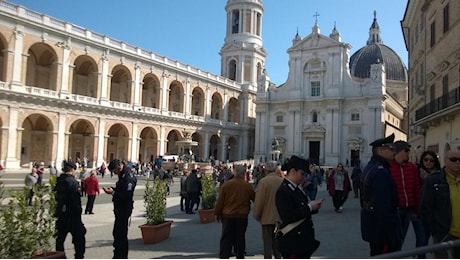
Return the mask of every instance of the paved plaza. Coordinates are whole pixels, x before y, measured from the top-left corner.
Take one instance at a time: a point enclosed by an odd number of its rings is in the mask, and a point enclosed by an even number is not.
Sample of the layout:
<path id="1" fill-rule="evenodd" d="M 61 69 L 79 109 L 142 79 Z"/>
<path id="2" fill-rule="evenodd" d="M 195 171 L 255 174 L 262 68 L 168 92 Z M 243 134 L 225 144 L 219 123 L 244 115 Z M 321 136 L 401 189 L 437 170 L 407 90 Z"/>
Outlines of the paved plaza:
<path id="1" fill-rule="evenodd" d="M 171 194 L 167 200 L 167 215 L 166 219 L 174 221 L 169 239 L 153 245 L 143 245 L 141 234 L 138 226 L 144 223 L 142 198 L 145 182 L 141 178 L 136 189 L 134 209 L 128 235 L 130 249 L 128 258 L 162 258 L 166 259 L 189 258 L 218 258 L 219 242 L 221 231 L 221 224 L 216 222 L 205 224 L 200 224 L 198 214 L 190 215 L 180 211 L 179 179 L 175 177 L 175 181 L 171 188 Z M 326 198 L 319 213 L 313 217 L 317 239 L 322 242 L 319 249 L 313 254 L 312 258 L 365 258 L 369 256 L 368 244 L 361 240 L 360 231 L 359 199 L 353 198 L 352 193 L 345 204 L 343 213 L 336 213 L 332 205 L 332 199 L 327 193 L 323 185 L 318 193 L 318 198 Z M 107 259 L 113 256 L 112 238 L 113 219 L 113 206 L 110 200 L 110 195 L 102 194 L 96 198 L 96 204 L 94 208 L 95 215 L 83 215 L 83 221 L 87 229 L 86 240 L 86 251 L 85 258 L 102 258 Z M 263 258 L 263 251 L 260 225 L 253 219 L 251 211 L 246 237 L 247 258 Z M 4 173 L 2 179 L 8 187 L 21 187 L 26 172 Z M 403 249 L 408 249 L 416 246 L 412 228 L 410 228 Z M 74 252 L 70 234 L 69 234 L 66 241 L 66 253 L 68 258 L 74 258 Z M 104 179 L 99 179 L 101 186 L 109 186 L 114 184 L 117 179 L 106 175 Z M 86 202 L 85 196 L 82 200 L 83 207 Z"/>

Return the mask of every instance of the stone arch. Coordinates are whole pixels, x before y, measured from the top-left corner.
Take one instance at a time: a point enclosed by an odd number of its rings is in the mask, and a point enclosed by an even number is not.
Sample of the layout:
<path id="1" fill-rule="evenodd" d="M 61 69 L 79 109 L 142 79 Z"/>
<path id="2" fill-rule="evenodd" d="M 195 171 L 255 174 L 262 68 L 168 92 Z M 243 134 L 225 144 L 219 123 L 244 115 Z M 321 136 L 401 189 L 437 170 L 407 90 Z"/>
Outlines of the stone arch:
<path id="1" fill-rule="evenodd" d="M 69 160 L 78 161 L 78 160 L 82 163 L 86 161 L 88 166 L 92 167 L 93 164 L 96 160 L 94 152 L 95 144 L 95 129 L 91 122 L 85 119 L 76 119 L 70 126 L 68 132 L 69 132 L 68 153 L 66 157 Z"/>
<path id="2" fill-rule="evenodd" d="M 57 91 L 57 66 L 58 60 L 57 55 L 52 47 L 47 44 L 43 43 L 35 43 L 29 48 L 28 53 L 26 72 L 26 85 L 46 89 Z"/>
<path id="3" fill-rule="evenodd" d="M 3 35 L 0 34 L 0 81 L 6 82 L 7 62 L 5 55 L 7 48 L 8 50 L 7 42 L 4 38 Z"/>
<path id="4" fill-rule="evenodd" d="M 128 160 L 129 142 L 129 132 L 125 125 L 119 123 L 115 123 L 110 127 L 108 131 L 107 150 L 106 159 L 107 157 L 109 162 L 113 160 L 113 159 Z"/>
<path id="5" fill-rule="evenodd" d="M 179 112 L 183 113 L 184 94 L 184 90 L 182 85 L 181 83 L 177 81 L 173 81 L 170 85 L 169 89 L 168 110 L 170 111 Z"/>
<path id="6" fill-rule="evenodd" d="M 237 98 L 233 97 L 228 101 L 228 121 L 231 122 L 239 123 L 240 121 L 240 110 L 239 101 Z"/>
<path id="7" fill-rule="evenodd" d="M 194 141 L 198 142 L 198 145 L 192 147 L 192 150 L 195 157 L 195 161 L 202 161 L 200 160 L 204 159 L 203 138 L 201 134 L 197 132 L 196 132 L 192 134 L 192 141 Z"/>
<path id="8" fill-rule="evenodd" d="M 221 138 L 216 134 L 215 134 L 210 137 L 209 146 L 209 153 L 208 158 L 210 158 L 215 159 L 215 160 L 220 158 L 221 151 L 219 151 L 219 145 L 221 141 Z"/>
<path id="9" fill-rule="evenodd" d="M 158 136 L 154 128 L 150 127 L 146 127 L 140 132 L 139 139 L 140 137 L 139 146 L 139 152 L 138 159 L 140 163 L 149 162 L 154 162 L 155 158 L 159 157 L 158 156 L 158 150 L 157 152 L 158 144 Z"/>
<path id="10" fill-rule="evenodd" d="M 204 116 L 205 110 L 205 95 L 203 91 L 200 87 L 195 87 L 192 92 L 191 110 L 190 110 L 192 115 L 203 116 Z"/>
<path id="11" fill-rule="evenodd" d="M 228 78 L 232 80 L 236 81 L 237 73 L 237 61 L 235 59 L 231 59 L 228 63 Z"/>
<path id="12" fill-rule="evenodd" d="M 113 68 L 111 81 L 110 88 L 110 100 L 119 102 L 132 104 L 132 77 L 130 71 L 123 65 L 118 65 Z"/>
<path id="13" fill-rule="evenodd" d="M 223 104 L 223 100 L 220 94 L 216 92 L 212 95 L 211 108 L 211 118 L 215 119 L 222 120 L 222 114 L 223 114 L 222 110 Z"/>
<path id="14" fill-rule="evenodd" d="M 238 159 L 238 149 L 239 147 L 237 139 L 234 137 L 232 136 L 227 139 L 225 150 L 226 150 L 226 160 L 230 161 L 234 161 Z"/>
<path id="15" fill-rule="evenodd" d="M 98 66 L 94 59 L 90 57 L 85 55 L 81 55 L 75 60 L 74 65 L 74 69 L 71 89 L 71 93 L 74 94 L 96 98 L 98 97 Z"/>
<path id="16" fill-rule="evenodd" d="M 20 165 L 27 168 L 32 161 L 43 162 L 47 165 L 51 164 L 52 159 L 53 137 L 53 125 L 50 118 L 42 114 L 34 113 L 25 118 L 22 124 L 22 134 L 20 158 Z"/>
<path id="17" fill-rule="evenodd" d="M 160 82 L 156 75 L 149 73 L 143 79 L 142 85 L 141 100 L 141 105 L 146 107 L 159 108 L 160 108 L 160 100 L 161 96 L 160 93 L 161 87 Z"/>
<path id="18" fill-rule="evenodd" d="M 179 149 L 177 145 L 176 146 L 176 141 L 182 140 L 181 139 L 181 135 L 179 131 L 174 129 L 168 133 L 167 138 L 166 150 L 166 154 L 173 155 L 178 155 L 179 153 Z"/>

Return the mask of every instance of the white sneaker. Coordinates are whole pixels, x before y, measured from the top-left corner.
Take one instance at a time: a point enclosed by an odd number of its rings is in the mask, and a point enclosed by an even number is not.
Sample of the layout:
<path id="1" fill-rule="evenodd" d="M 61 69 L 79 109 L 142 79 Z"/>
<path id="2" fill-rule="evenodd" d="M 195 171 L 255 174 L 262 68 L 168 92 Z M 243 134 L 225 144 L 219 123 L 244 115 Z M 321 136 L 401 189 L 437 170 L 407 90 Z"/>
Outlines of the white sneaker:
<path id="1" fill-rule="evenodd" d="M 340 206 L 339 209 L 341 212 L 343 210 L 343 206 Z"/>

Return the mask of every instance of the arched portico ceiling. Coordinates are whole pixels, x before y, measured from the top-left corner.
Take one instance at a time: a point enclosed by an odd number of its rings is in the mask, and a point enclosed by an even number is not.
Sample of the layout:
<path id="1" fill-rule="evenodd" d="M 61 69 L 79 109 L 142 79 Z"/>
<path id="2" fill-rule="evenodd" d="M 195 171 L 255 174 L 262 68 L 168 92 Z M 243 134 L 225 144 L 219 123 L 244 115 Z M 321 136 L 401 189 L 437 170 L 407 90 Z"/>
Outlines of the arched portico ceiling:
<path id="1" fill-rule="evenodd" d="M 51 121 L 47 116 L 40 114 L 31 114 L 25 118 L 22 125 L 23 129 L 27 125 L 31 126 L 31 130 L 42 131 L 52 131 L 53 129 L 53 125 Z"/>
<path id="2" fill-rule="evenodd" d="M 78 119 L 73 122 L 72 123 L 69 128 L 69 132 L 73 133 L 84 134 L 93 134 L 95 133 L 94 126 L 88 120 L 82 119 Z"/>
<path id="3" fill-rule="evenodd" d="M 123 136 L 127 137 L 129 136 L 129 132 L 127 128 L 122 124 L 118 123 L 116 123 L 110 127 L 108 131 L 108 135 L 112 137 L 113 136 Z"/>
<path id="4" fill-rule="evenodd" d="M 139 137 L 143 139 L 157 139 L 157 134 L 154 128 L 150 127 L 146 127 L 141 130 Z"/>

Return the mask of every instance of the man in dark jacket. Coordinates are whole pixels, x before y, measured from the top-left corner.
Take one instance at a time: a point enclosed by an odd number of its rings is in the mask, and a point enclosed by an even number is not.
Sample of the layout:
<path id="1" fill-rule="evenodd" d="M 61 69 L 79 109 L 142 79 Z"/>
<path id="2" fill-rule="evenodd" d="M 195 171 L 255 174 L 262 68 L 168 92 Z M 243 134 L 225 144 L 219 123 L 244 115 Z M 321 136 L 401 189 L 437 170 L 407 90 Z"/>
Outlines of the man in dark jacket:
<path id="1" fill-rule="evenodd" d="M 57 231 L 56 244 L 56 251 L 64 251 L 64 244 L 66 236 L 70 232 L 72 236 L 72 241 L 75 248 L 75 258 L 80 259 L 84 258 L 85 248 L 85 240 L 86 228 L 85 228 L 81 218 L 82 211 L 81 200 L 81 189 L 79 184 L 75 177 L 75 171 L 78 167 L 72 162 L 65 162 L 63 170 L 65 172 L 59 176 L 56 183 L 55 190 L 56 203 L 57 203 L 55 215 L 57 217 L 56 226 Z"/>
<path id="2" fill-rule="evenodd" d="M 369 242 L 370 248 L 370 255 L 373 256 L 381 254 L 400 250 L 402 245 L 402 233 L 400 219 L 398 215 L 398 197 L 396 185 L 390 174 L 390 163 L 394 158 L 394 149 L 393 145 L 394 137 L 394 133 L 388 137 L 376 140 L 371 143 L 373 155 L 370 161 L 364 170 L 361 179 L 360 201 L 361 203 L 361 232 L 363 240 Z"/>
<path id="3" fill-rule="evenodd" d="M 117 159 L 111 161 L 108 167 L 108 170 L 118 175 L 118 180 L 115 187 L 104 188 L 105 193 L 113 195 L 112 199 L 114 207 L 114 211 L 115 219 L 113 231 L 114 243 L 113 241 L 114 251 L 113 259 L 127 259 L 129 247 L 127 238 L 129 221 L 133 208 L 133 196 L 137 180 L 131 173 L 128 167 Z"/>
<path id="4" fill-rule="evenodd" d="M 453 240 L 460 239 L 460 190 L 458 187 L 460 180 L 460 151 L 455 149 L 447 152 L 444 159 L 445 166 L 440 173 L 431 174 L 426 179 L 422 190 L 421 203 L 421 218 L 424 225 L 427 236 L 432 235 L 434 243 L 438 243 Z M 433 252 L 436 258 L 451 258 L 460 259 L 460 248 L 452 248 L 452 255 L 448 256 L 450 252 L 444 251 Z"/>
<path id="5" fill-rule="evenodd" d="M 201 180 L 198 178 L 196 169 L 193 169 L 187 177 L 185 181 L 185 189 L 187 193 L 186 204 L 186 214 L 194 214 L 193 209 L 194 204 L 196 204 L 199 198 L 199 197 L 201 190 Z"/>

